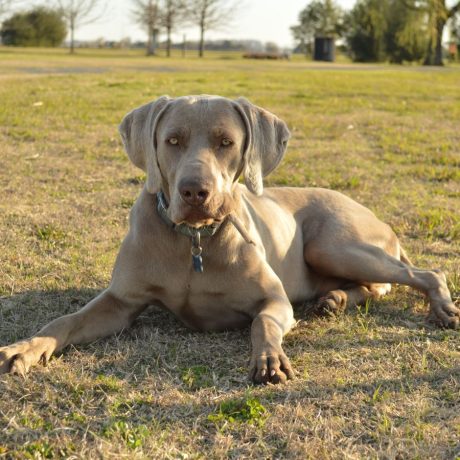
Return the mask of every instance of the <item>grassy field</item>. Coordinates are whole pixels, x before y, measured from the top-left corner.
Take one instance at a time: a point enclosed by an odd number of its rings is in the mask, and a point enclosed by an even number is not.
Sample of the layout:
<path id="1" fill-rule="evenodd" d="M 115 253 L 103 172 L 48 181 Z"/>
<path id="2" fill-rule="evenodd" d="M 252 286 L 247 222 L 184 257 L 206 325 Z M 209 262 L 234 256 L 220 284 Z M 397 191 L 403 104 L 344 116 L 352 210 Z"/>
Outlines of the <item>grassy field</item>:
<path id="1" fill-rule="evenodd" d="M 460 298 L 460 69 L 312 64 L 301 62 L 253 62 L 215 55 L 204 60 L 147 58 L 133 52 L 81 52 L 73 58 L 61 51 L 0 50 L 0 346 L 31 335 L 52 318 L 77 310 L 108 284 L 116 252 L 126 231 L 129 209 L 141 190 L 144 175 L 127 161 L 116 128 L 125 112 L 162 94 L 176 95 L 206 93 L 232 97 L 243 96 L 283 117 L 293 134 L 285 161 L 268 179 L 268 185 L 324 186 L 339 190 L 365 204 L 395 229 L 414 262 L 420 267 L 441 268 L 446 272 L 454 299 Z M 253 387 L 248 382 L 249 330 L 208 335 L 189 332 L 170 315 L 153 308 L 141 316 L 130 330 L 87 346 L 73 347 L 23 379 L 16 376 L 0 376 L 0 458 L 141 458 L 196 459 L 244 458 L 335 459 L 382 458 L 395 459 L 460 459 L 460 332 L 436 329 L 425 323 L 426 306 L 422 294 L 397 286 L 388 297 L 332 319 L 312 316 L 304 306 L 297 309 L 298 326 L 286 337 L 285 350 L 299 374 L 286 386 Z"/>

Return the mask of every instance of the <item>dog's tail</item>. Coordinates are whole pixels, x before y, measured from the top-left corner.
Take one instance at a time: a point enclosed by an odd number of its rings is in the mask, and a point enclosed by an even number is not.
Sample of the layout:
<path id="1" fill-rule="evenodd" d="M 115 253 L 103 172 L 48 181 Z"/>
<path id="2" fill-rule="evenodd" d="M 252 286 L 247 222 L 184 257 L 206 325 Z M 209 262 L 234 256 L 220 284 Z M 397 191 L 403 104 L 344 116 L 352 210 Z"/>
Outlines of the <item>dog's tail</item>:
<path id="1" fill-rule="evenodd" d="M 402 246 L 400 246 L 400 260 L 407 265 L 412 266 L 413 266 L 413 264 L 411 260 L 410 260 Z"/>

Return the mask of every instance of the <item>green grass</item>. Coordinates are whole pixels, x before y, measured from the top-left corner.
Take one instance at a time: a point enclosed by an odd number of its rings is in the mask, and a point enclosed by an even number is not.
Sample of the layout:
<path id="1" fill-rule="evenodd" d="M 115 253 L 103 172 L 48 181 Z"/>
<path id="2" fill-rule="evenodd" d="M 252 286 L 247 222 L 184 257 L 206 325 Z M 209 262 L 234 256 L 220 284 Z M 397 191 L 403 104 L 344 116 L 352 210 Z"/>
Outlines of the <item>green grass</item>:
<path id="1" fill-rule="evenodd" d="M 117 125 L 127 111 L 162 94 L 177 95 L 203 93 L 245 97 L 283 117 L 293 134 L 283 165 L 266 180 L 269 185 L 321 186 L 335 188 L 362 202 L 394 227 L 415 264 L 445 270 L 455 300 L 460 297 L 460 154 L 460 67 L 433 69 L 415 67 L 365 66 L 313 64 L 297 59 L 290 62 L 254 62 L 212 53 L 203 62 L 195 58 L 145 58 L 141 52 L 81 50 L 73 58 L 63 50 L 0 49 L 0 233 L 0 346 L 31 335 L 49 320 L 80 308 L 108 283 L 115 256 L 127 228 L 127 215 L 145 176 L 129 163 L 118 138 Z M 427 310 L 421 294 L 399 287 L 384 299 L 347 312 L 343 317 L 330 319 L 309 316 L 302 307 L 297 310 L 298 325 L 286 338 L 285 350 L 299 376 L 284 387 L 252 387 L 247 380 L 249 330 L 203 335 L 187 330 L 169 314 L 154 308 L 144 313 L 130 330 L 87 346 L 70 347 L 43 368 L 36 368 L 25 380 L 15 376 L 0 376 L 0 458 L 239 458 L 416 458 L 451 459 L 460 456 L 460 363 L 459 332 L 434 329 L 423 321 Z"/>

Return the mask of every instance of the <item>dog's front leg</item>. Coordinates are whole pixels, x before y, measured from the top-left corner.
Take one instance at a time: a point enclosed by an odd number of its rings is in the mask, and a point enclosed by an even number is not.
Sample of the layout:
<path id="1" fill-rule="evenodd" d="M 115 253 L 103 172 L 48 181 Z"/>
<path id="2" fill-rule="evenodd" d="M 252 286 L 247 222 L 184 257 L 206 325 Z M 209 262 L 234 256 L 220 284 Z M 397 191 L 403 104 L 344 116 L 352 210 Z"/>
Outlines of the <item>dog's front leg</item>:
<path id="1" fill-rule="evenodd" d="M 5 347 L 0 347 L 0 374 L 9 372 L 23 375 L 28 372 L 29 368 L 40 362 L 46 363 L 54 352 L 58 351 L 70 344 L 87 343 L 99 338 L 115 333 L 130 325 L 131 323 L 145 307 L 144 305 L 129 303 L 116 297 L 108 291 L 105 291 L 78 311 L 58 318 L 51 322 L 31 338 Z"/>
<path id="2" fill-rule="evenodd" d="M 294 322 L 292 306 L 287 298 L 281 297 L 274 297 L 265 300 L 259 312 L 253 321 L 251 329 L 252 353 L 250 368 L 250 377 L 254 383 L 285 383 L 287 379 L 291 379 L 295 376 L 289 361 L 282 348 L 282 341 L 283 337 L 291 328 Z"/>

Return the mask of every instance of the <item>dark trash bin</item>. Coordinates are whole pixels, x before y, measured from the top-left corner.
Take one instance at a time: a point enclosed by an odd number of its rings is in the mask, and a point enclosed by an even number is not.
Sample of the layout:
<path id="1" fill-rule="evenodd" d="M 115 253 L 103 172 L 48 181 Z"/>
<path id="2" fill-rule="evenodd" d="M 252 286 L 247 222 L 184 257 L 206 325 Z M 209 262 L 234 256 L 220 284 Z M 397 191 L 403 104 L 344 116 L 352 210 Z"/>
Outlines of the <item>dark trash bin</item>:
<path id="1" fill-rule="evenodd" d="M 314 46 L 314 61 L 326 61 L 333 62 L 335 59 L 335 44 L 333 38 L 325 37 L 315 37 Z"/>

